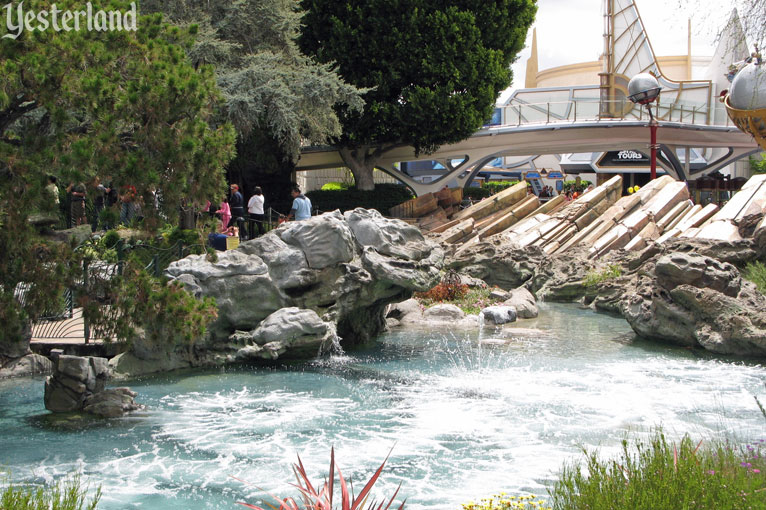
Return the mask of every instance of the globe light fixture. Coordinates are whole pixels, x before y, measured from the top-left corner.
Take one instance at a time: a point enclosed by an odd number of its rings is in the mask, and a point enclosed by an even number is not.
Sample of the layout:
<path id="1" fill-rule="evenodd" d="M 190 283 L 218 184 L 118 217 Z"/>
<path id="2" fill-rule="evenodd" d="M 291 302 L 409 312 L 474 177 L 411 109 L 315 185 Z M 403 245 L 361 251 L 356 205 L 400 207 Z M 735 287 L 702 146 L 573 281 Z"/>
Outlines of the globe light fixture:
<path id="1" fill-rule="evenodd" d="M 656 178 L 656 161 L 658 145 L 657 142 L 657 130 L 658 124 L 652 113 L 651 105 L 659 96 L 661 88 L 656 77 L 649 73 L 640 73 L 632 78 L 628 84 L 628 90 L 629 98 L 633 103 L 641 105 L 646 105 L 650 118 L 649 126 L 650 128 L 650 158 L 651 162 L 650 173 L 650 177 L 652 180 Z"/>
<path id="2" fill-rule="evenodd" d="M 751 62 L 744 67 L 735 75 L 730 89 L 724 99 L 724 103 L 728 114 L 731 119 L 739 129 L 752 135 L 761 148 L 766 150 L 766 67 L 761 60 L 760 55 L 756 53 Z"/>

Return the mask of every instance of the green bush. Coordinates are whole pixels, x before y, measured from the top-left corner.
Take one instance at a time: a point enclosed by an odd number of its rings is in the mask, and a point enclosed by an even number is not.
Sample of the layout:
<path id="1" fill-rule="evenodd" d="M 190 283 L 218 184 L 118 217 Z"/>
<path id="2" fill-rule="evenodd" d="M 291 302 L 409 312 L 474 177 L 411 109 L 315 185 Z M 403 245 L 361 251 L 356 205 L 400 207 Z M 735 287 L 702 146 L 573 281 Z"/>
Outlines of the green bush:
<path id="1" fill-rule="evenodd" d="M 336 191 L 348 189 L 349 186 L 345 184 L 338 182 L 329 182 L 325 184 L 324 184 L 321 189 L 323 191 Z"/>
<path id="2" fill-rule="evenodd" d="M 758 261 L 748 263 L 743 272 L 741 273 L 743 278 L 754 283 L 762 294 L 766 294 L 766 265 Z"/>
<path id="3" fill-rule="evenodd" d="M 32 487 L 18 486 L 11 484 L 0 490 L 0 507 L 4 510 L 81 510 L 86 509 L 93 510 L 97 507 L 101 494 L 100 488 L 88 502 L 86 496 L 86 490 L 82 488 L 79 477 L 75 476 L 74 478 L 57 483 L 50 487 Z"/>
<path id="4" fill-rule="evenodd" d="M 516 184 L 520 181 L 515 180 L 513 181 L 498 181 L 488 182 L 484 184 L 484 188 L 490 189 L 493 195 Z"/>
<path id="5" fill-rule="evenodd" d="M 620 277 L 622 273 L 620 266 L 615 263 L 600 271 L 593 271 L 589 272 L 583 282 L 584 287 L 592 287 L 605 281 Z"/>
<path id="6" fill-rule="evenodd" d="M 568 180 L 563 182 L 563 192 L 565 193 L 568 191 L 577 192 L 581 192 L 587 189 L 588 186 L 592 184 L 591 181 L 581 180 L 578 187 L 576 180 Z"/>
<path id="7" fill-rule="evenodd" d="M 359 207 L 370 209 L 376 209 L 384 215 L 388 215 L 391 208 L 409 200 L 414 197 L 412 191 L 404 185 L 394 184 L 376 184 L 375 190 L 369 191 L 359 190 L 353 187 L 337 190 L 317 190 L 306 193 L 306 196 L 310 198 L 313 206 L 323 212 L 339 209 L 343 212 Z"/>
<path id="8" fill-rule="evenodd" d="M 702 448 L 702 441 L 696 444 L 686 435 L 678 444 L 668 442 L 660 430 L 647 444 L 637 440 L 632 447 L 624 440 L 618 459 L 603 460 L 594 452 L 584 451 L 585 460 L 563 468 L 559 479 L 549 491 L 550 501 L 554 510 L 625 510 L 642 509 L 663 510 L 696 509 L 736 510 L 751 508 L 766 508 L 766 493 L 763 489 L 766 475 L 766 460 L 763 456 L 762 442 L 740 447 L 725 443 L 715 444 Z"/>
<path id="9" fill-rule="evenodd" d="M 751 171 L 755 174 L 759 174 L 766 173 L 766 153 L 759 153 L 758 157 L 754 156 L 749 156 L 749 162 Z"/>
<path id="10" fill-rule="evenodd" d="M 469 198 L 475 201 L 491 196 L 492 192 L 489 188 L 475 187 L 469 187 L 463 189 L 463 198 Z"/>

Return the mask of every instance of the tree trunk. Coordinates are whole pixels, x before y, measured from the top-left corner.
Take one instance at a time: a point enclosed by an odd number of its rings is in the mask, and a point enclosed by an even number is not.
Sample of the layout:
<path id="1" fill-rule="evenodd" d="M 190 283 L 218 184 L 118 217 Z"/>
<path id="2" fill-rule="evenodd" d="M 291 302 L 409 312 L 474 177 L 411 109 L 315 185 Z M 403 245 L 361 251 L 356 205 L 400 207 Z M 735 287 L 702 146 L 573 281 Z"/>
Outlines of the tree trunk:
<path id="1" fill-rule="evenodd" d="M 375 186 L 373 172 L 375 168 L 376 164 L 384 150 L 382 147 L 376 147 L 372 153 L 369 153 L 370 146 L 363 146 L 358 148 L 342 147 L 338 149 L 343 160 L 354 176 L 356 188 L 360 190 L 374 190 Z"/>

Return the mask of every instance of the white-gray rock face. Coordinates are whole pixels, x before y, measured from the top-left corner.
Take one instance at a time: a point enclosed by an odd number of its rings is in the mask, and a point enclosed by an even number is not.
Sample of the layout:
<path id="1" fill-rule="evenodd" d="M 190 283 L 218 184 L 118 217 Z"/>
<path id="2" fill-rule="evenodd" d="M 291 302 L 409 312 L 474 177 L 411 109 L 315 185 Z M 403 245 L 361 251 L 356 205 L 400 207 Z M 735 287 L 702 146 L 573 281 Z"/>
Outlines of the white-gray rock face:
<path id="1" fill-rule="evenodd" d="M 482 310 L 483 319 L 485 323 L 489 323 L 497 325 L 500 325 L 516 321 L 517 317 L 516 311 L 513 307 L 505 305 L 496 305 L 494 306 L 487 307 Z"/>
<path id="2" fill-rule="evenodd" d="M 34 353 L 12 360 L 0 368 L 0 379 L 4 378 L 28 376 L 38 374 L 46 374 L 52 371 L 53 364 L 49 359 L 43 356 Z"/>
<path id="3" fill-rule="evenodd" d="M 402 302 L 391 305 L 386 316 L 389 327 L 402 327 L 408 329 L 430 329 L 434 328 L 458 330 L 474 330 L 478 329 L 477 315 L 467 315 L 457 306 L 450 304 L 439 304 L 425 309 L 416 299 L 409 299 Z"/>
<path id="4" fill-rule="evenodd" d="M 536 305 L 536 301 L 534 295 L 524 287 L 521 287 L 511 290 L 508 297 L 502 304 L 513 307 L 516 311 L 518 318 L 534 318 L 538 316 L 538 309 Z"/>
<path id="5" fill-rule="evenodd" d="M 322 351 L 329 350 L 331 346 L 339 341 L 337 337 L 334 323 L 324 321 L 312 310 L 299 309 L 295 306 L 278 310 L 270 315 L 255 329 L 249 332 L 236 332 L 230 338 L 235 344 L 245 344 L 236 352 L 236 358 L 241 361 L 252 359 L 275 359 L 288 352 L 293 356 L 312 356 Z"/>
<path id="6" fill-rule="evenodd" d="M 419 230 L 401 221 L 384 218 L 376 211 L 357 209 L 342 215 L 337 211 L 314 217 L 306 221 L 287 223 L 259 238 L 242 243 L 237 249 L 220 253 L 216 262 L 207 261 L 205 256 L 191 256 L 171 264 L 166 271 L 167 275 L 180 281 L 195 295 L 215 297 L 218 307 L 218 318 L 211 326 L 208 338 L 198 340 L 194 346 L 194 359 L 189 358 L 189 349 L 184 354 L 184 364 L 218 364 L 233 360 L 282 357 L 317 351 L 320 344 L 337 334 L 346 344 L 361 341 L 377 334 L 385 328 L 384 310 L 388 304 L 406 299 L 415 291 L 426 291 L 438 283 L 444 255 L 441 249 L 424 238 Z M 118 363 L 130 364 L 132 370 L 140 370 L 141 353 L 133 352 L 119 358 Z M 271 323 L 277 319 L 287 327 L 266 343 L 260 341 L 268 331 L 278 331 L 280 327 Z M 284 341 L 292 325 L 304 333 L 297 336 L 297 341 Z M 148 360 L 153 371 L 159 370 L 162 363 L 156 358 Z M 272 315 L 280 309 L 294 309 L 300 312 L 284 312 L 272 320 Z M 264 329 L 268 316 L 270 327 Z"/>

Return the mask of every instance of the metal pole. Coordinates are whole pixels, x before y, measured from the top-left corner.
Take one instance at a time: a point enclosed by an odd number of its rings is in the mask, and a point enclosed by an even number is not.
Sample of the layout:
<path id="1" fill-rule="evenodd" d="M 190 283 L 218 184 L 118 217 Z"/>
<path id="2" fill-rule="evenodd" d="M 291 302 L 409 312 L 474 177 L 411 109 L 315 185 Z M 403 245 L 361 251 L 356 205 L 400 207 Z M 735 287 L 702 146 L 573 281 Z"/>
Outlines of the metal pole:
<path id="1" fill-rule="evenodd" d="M 651 103 L 647 104 L 647 109 L 650 117 L 650 121 L 649 125 L 650 129 L 650 158 L 651 162 L 650 171 L 650 179 L 652 180 L 656 179 L 656 165 L 658 144 L 657 143 L 657 132 L 658 124 L 651 112 Z"/>

